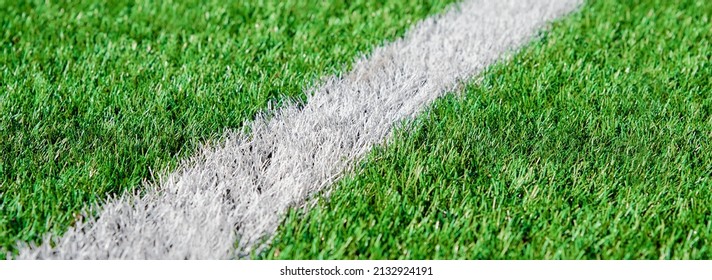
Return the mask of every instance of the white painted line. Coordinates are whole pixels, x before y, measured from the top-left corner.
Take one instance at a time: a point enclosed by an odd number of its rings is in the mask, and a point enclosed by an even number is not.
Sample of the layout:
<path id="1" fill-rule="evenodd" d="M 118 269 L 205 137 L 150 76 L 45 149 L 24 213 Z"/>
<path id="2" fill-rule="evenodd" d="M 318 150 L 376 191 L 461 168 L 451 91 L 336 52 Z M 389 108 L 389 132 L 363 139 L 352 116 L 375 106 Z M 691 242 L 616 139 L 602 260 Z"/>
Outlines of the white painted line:
<path id="1" fill-rule="evenodd" d="M 459 81 L 469 79 L 502 55 L 530 40 L 547 21 L 566 14 L 579 5 L 580 0 L 468 0 L 440 16 L 429 18 L 415 26 L 404 38 L 377 49 L 369 56 L 356 62 L 351 72 L 342 77 L 333 77 L 311 91 L 306 105 L 289 104 L 278 110 L 270 117 L 259 117 L 249 125 L 251 133 L 230 132 L 219 145 L 204 148 L 177 170 L 146 189 L 143 195 L 128 194 L 111 199 L 98 209 L 98 216 L 70 228 L 65 234 L 50 241 L 49 237 L 39 246 L 22 245 L 18 257 L 22 259 L 222 259 L 246 256 L 262 240 L 272 235 L 289 207 L 298 205 L 333 182 L 374 146 L 385 142 L 395 124 L 416 114 L 435 99 L 456 87 Z"/>

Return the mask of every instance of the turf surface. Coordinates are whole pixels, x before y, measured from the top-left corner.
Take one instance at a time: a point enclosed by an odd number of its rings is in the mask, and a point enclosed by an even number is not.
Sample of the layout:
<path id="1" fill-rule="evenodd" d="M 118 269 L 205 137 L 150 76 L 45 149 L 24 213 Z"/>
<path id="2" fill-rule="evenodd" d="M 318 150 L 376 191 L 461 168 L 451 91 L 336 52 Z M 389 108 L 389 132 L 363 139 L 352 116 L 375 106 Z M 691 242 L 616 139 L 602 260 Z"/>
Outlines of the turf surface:
<path id="1" fill-rule="evenodd" d="M 442 98 L 428 112 L 406 126 L 389 146 L 373 151 L 366 162 L 357 169 L 356 174 L 339 182 L 328 199 L 320 199 L 315 208 L 292 210 L 280 228 L 271 248 L 256 257 L 286 259 L 445 259 L 454 258 L 477 259 L 663 259 L 712 258 L 712 32 L 712 2 L 701 0 L 669 1 L 590 1 L 575 15 L 554 25 L 542 38 L 506 62 L 491 68 L 478 83 L 469 84 L 462 95 Z"/>
<path id="2" fill-rule="evenodd" d="M 12 248 L 16 241 L 37 241 L 45 232 L 61 233 L 89 203 L 96 203 L 108 195 L 139 186 L 142 180 L 151 180 L 152 173 L 170 169 L 179 159 L 191 154 L 200 143 L 219 136 L 225 129 L 237 128 L 273 101 L 286 97 L 302 100 L 304 89 L 320 77 L 347 69 L 353 58 L 386 40 L 397 37 L 415 21 L 439 11 L 451 1 L 388 0 L 332 1 L 176 1 L 162 2 L 146 1 L 14 1 L 0 0 L 0 164 L 0 248 Z"/>

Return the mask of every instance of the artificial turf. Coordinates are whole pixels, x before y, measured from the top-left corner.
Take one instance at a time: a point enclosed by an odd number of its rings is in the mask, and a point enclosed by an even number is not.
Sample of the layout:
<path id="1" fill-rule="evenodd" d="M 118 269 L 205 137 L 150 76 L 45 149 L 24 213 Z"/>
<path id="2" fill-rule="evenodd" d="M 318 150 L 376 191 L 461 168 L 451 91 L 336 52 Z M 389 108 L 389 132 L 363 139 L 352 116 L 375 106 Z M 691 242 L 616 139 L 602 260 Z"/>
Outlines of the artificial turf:
<path id="1" fill-rule="evenodd" d="M 97 203 L 108 195 L 135 188 L 158 173 L 172 169 L 180 159 L 191 154 L 200 143 L 219 137 L 225 129 L 237 129 L 273 101 L 277 107 L 283 98 L 304 99 L 304 89 L 322 77 L 345 70 L 359 53 L 365 53 L 385 40 L 395 38 L 416 21 L 441 10 L 454 0 L 424 1 L 417 0 L 299 1 L 295 0 L 239 1 L 72 1 L 30 1 L 0 0 L 0 248 L 12 249 L 16 241 L 36 241 L 47 232 L 62 233 L 90 203 Z"/>
<path id="2" fill-rule="evenodd" d="M 507 61 L 488 69 L 479 82 L 470 83 L 461 94 L 440 99 L 423 115 L 403 126 L 388 146 L 375 149 L 351 176 L 337 183 L 329 197 L 320 199 L 315 207 L 292 209 L 285 219 L 268 250 L 256 253 L 255 257 L 283 259 L 712 259 L 712 62 L 712 2 L 704 0 L 665 1 L 659 0 L 588 1 L 579 12 L 553 25 L 550 31 Z"/>

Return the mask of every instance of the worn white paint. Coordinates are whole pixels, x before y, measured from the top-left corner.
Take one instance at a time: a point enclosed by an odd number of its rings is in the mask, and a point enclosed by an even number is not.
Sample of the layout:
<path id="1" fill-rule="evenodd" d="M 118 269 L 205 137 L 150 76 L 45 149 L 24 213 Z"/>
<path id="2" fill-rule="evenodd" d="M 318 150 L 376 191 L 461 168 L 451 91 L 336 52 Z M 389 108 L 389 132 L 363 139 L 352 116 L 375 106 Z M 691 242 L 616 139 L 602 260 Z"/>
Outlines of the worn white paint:
<path id="1" fill-rule="evenodd" d="M 310 90 L 306 104 L 288 104 L 266 116 L 261 116 L 249 124 L 249 132 L 231 132 L 219 143 L 205 147 L 179 168 L 145 189 L 141 195 L 129 194 L 110 199 L 98 208 L 98 215 L 69 229 L 63 236 L 46 239 L 40 246 L 21 246 L 18 258 L 93 259 L 222 259 L 246 256 L 262 240 L 272 235 L 289 207 L 300 204 L 332 183 L 374 146 L 384 142 L 396 124 L 415 115 L 438 97 L 454 89 L 460 81 L 471 78 L 504 54 L 530 40 L 546 22 L 569 12 L 579 5 L 580 0 L 467 0 L 443 14 L 421 21 L 401 39 L 376 49 L 372 54 L 357 61 L 351 71 L 342 77 L 331 77 L 319 86 Z"/>

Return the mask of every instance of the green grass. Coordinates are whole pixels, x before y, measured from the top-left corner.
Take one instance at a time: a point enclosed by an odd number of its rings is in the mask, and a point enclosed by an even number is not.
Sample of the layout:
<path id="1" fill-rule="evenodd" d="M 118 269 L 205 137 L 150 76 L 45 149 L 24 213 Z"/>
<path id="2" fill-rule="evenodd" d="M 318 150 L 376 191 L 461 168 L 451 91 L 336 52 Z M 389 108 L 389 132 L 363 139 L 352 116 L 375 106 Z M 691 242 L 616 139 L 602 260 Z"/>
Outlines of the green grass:
<path id="1" fill-rule="evenodd" d="M 290 211 L 271 246 L 261 257 L 284 259 L 592 259 L 712 259 L 712 9 L 712 1 L 634 1 L 590 1 L 580 12 L 554 25 L 552 29 L 507 62 L 491 67 L 480 82 L 468 85 L 461 96 L 449 96 L 436 102 L 429 111 L 409 124 L 388 147 L 375 150 L 350 178 L 343 179 L 327 199 L 321 199 L 314 209 Z"/>
<path id="2" fill-rule="evenodd" d="M 343 71 L 357 55 L 399 35 L 415 21 L 441 10 L 453 0 L 431 1 L 410 0 L 306 1 L 299 0 L 233 1 L 90 1 L 34 1 L 0 0 L 0 248 L 13 248 L 16 241 L 36 241 L 47 232 L 61 233 L 89 203 L 98 202 L 108 195 L 131 189 L 152 178 L 151 171 L 163 171 L 175 166 L 178 160 L 192 153 L 200 143 L 219 136 L 225 129 L 238 128 L 268 104 L 286 97 L 303 100 L 303 89 L 321 77 Z"/>

